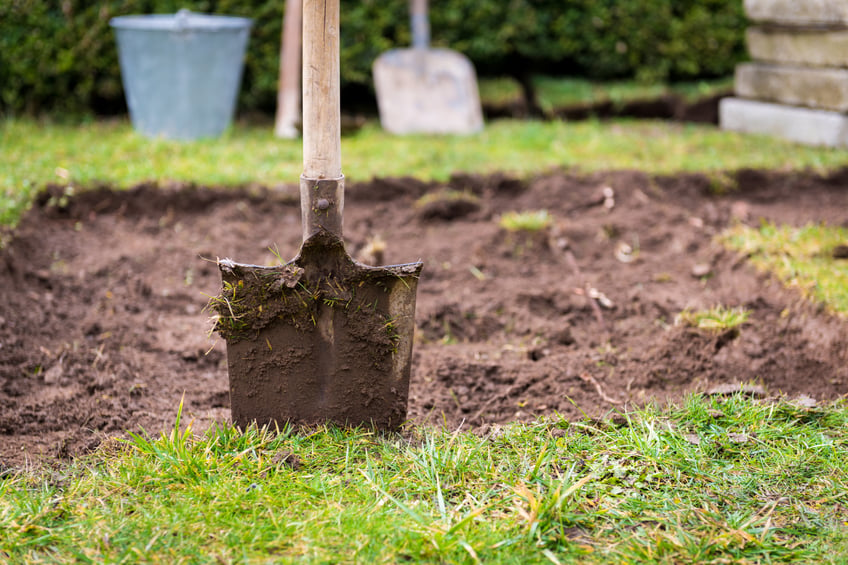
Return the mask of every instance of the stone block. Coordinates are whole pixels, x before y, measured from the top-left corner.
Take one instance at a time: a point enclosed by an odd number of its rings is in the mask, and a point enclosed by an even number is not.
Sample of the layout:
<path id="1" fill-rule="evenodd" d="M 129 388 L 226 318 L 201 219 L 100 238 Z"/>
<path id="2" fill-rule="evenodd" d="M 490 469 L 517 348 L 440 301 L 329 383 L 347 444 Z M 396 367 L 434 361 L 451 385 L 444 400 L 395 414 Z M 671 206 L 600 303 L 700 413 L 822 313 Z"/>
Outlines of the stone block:
<path id="1" fill-rule="evenodd" d="M 848 30 L 829 30 L 750 27 L 746 32 L 748 49 L 751 58 L 757 61 L 788 64 L 827 67 L 848 67 Z"/>
<path id="2" fill-rule="evenodd" d="M 738 97 L 777 102 L 792 105 L 841 112 L 848 112 L 848 69 L 819 68 L 751 63 L 737 65 L 735 76 L 735 92 Z"/>
<path id="3" fill-rule="evenodd" d="M 745 12 L 750 19 L 759 22 L 767 22 L 793 26 L 806 26 L 813 25 L 836 26 L 848 24 L 848 3 L 844 0 L 744 0 Z"/>
<path id="4" fill-rule="evenodd" d="M 721 129 L 746 133 L 771 135 L 803 144 L 833 147 L 848 147 L 848 117 L 841 113 L 809 109 L 736 98 L 726 98 L 721 100 L 719 109 Z"/>

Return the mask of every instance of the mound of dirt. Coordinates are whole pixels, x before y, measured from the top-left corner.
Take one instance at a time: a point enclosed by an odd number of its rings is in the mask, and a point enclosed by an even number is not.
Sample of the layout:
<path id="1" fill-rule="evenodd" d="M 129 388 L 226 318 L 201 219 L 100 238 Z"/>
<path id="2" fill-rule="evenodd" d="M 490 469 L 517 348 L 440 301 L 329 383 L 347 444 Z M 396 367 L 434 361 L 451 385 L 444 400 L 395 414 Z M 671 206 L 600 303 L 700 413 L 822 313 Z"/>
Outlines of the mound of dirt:
<path id="1" fill-rule="evenodd" d="M 420 423 L 475 426 L 530 419 L 542 414 L 599 415 L 649 401 L 679 399 L 684 393 L 755 383 L 753 391 L 832 399 L 848 393 L 848 340 L 845 322 L 808 303 L 712 240 L 732 221 L 845 224 L 848 219 L 848 170 L 828 176 L 741 171 L 732 179 L 739 189 L 727 195 L 712 195 L 710 179 L 697 175 L 658 177 L 631 171 L 580 175 L 557 172 L 522 181 L 502 176 L 458 175 L 445 185 L 406 179 L 384 179 L 348 185 L 344 233 L 349 253 L 360 258 L 375 235 L 388 242 L 384 262 L 425 261 L 419 290 L 409 418 Z M 210 332 L 206 300 L 221 289 L 216 257 L 267 265 L 298 252 L 301 232 L 297 185 L 273 189 L 249 187 L 238 189 L 146 185 L 118 192 L 101 187 L 64 198 L 62 187 L 49 187 L 14 231 L 4 234 L 0 269 L 0 465 L 56 461 L 87 452 L 107 438 L 141 427 L 154 434 L 172 425 L 181 397 L 197 429 L 230 417 L 225 345 Z M 751 318 L 738 334 L 713 335 L 674 325 L 675 316 L 683 309 L 719 305 L 747 307 Z M 555 221 L 550 230 L 530 235 L 503 231 L 496 220 L 505 212 L 546 209 Z M 415 206 L 418 197 L 449 189 L 479 196 L 475 205 Z"/>

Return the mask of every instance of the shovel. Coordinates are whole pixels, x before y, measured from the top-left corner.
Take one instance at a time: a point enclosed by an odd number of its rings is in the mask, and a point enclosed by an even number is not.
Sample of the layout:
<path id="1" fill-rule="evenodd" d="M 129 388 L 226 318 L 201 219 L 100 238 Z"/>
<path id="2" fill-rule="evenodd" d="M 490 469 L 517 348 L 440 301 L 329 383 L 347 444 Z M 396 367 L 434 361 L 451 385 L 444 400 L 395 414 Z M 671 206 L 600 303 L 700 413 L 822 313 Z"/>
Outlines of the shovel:
<path id="1" fill-rule="evenodd" d="M 212 304 L 218 315 L 215 329 L 226 339 L 233 423 L 241 427 L 288 422 L 307 425 L 329 422 L 350 426 L 367 425 L 382 429 L 397 429 L 406 419 L 417 284 L 422 262 L 382 267 L 367 266 L 354 261 L 346 252 L 342 236 L 344 180 L 341 170 L 339 88 L 339 0 L 304 0 L 303 5 L 303 170 L 300 182 L 303 240 L 299 253 L 290 263 L 274 267 L 240 264 L 227 259 L 219 260 L 223 288 Z"/>
<path id="2" fill-rule="evenodd" d="M 428 133 L 433 134 L 467 134 L 477 132 L 483 128 L 482 112 L 474 67 L 468 58 L 457 52 L 445 49 L 431 49 L 427 0 L 411 0 L 410 10 L 413 41 L 413 49 L 394 49 L 380 55 L 373 64 L 373 75 L 381 123 L 384 129 L 394 134 Z"/>

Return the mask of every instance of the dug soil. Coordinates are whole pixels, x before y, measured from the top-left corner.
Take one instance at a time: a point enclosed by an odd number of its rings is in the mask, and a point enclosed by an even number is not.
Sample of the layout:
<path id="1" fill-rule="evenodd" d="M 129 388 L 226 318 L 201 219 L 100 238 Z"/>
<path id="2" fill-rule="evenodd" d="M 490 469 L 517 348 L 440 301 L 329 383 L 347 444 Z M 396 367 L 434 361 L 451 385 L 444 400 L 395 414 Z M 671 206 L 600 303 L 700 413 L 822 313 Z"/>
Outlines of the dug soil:
<path id="1" fill-rule="evenodd" d="M 750 394 L 804 396 L 806 402 L 834 399 L 848 393 L 848 339 L 846 324 L 755 269 L 741 256 L 716 243 L 715 236 L 735 221 L 758 225 L 762 218 L 798 226 L 815 221 L 844 226 L 848 220 L 848 170 L 825 176 L 744 171 L 716 180 L 701 175 L 651 176 L 634 171 L 584 175 L 558 171 L 525 181 L 501 176 L 457 176 L 444 185 L 397 178 L 347 184 L 344 233 L 350 254 L 368 263 L 375 238 L 386 241 L 383 264 L 422 260 L 408 418 L 423 425 L 475 428 L 557 413 L 572 418 L 603 416 L 648 402 L 678 400 L 688 392 L 720 393 L 744 387 Z M 154 435 L 172 426 L 181 399 L 197 430 L 230 418 L 225 344 L 211 334 L 207 299 L 221 290 L 216 258 L 271 265 L 294 256 L 300 246 L 301 226 L 297 184 L 288 186 L 227 188 L 143 185 L 124 192 L 90 186 L 69 197 L 64 187 L 50 187 L 3 242 L 0 252 L 0 462 L 6 467 L 59 462 L 92 450 L 105 440 L 141 428 Z M 717 305 L 747 308 L 751 318 L 738 332 L 714 334 L 675 324 L 678 312 Z M 504 231 L 497 221 L 504 212 L 547 210 L 554 220 L 550 229 L 530 234 Z M 716 186 L 734 189 L 717 196 Z"/>

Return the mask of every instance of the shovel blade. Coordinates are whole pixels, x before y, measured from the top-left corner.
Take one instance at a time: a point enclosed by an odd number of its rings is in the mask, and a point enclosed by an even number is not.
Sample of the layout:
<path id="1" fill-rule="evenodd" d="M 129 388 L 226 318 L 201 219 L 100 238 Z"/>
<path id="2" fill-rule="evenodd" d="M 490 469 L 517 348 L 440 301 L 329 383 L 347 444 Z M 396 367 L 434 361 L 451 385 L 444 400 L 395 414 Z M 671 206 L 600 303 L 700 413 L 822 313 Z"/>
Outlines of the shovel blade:
<path id="1" fill-rule="evenodd" d="M 237 426 L 291 423 L 311 425 L 329 422 L 349 426 L 367 425 L 382 429 L 397 429 L 406 419 L 417 285 L 422 263 L 371 268 L 350 259 L 341 240 L 330 232 L 321 231 L 305 241 L 298 258 L 281 267 L 263 267 L 219 261 L 224 288 L 215 305 L 219 315 L 217 329 L 227 341 L 232 417 Z"/>
<path id="2" fill-rule="evenodd" d="M 373 67 L 373 73 L 382 128 L 394 134 L 468 134 L 480 131 L 484 126 L 475 71 L 470 61 L 462 54 L 444 49 L 395 49 L 382 54 L 376 60 Z"/>

